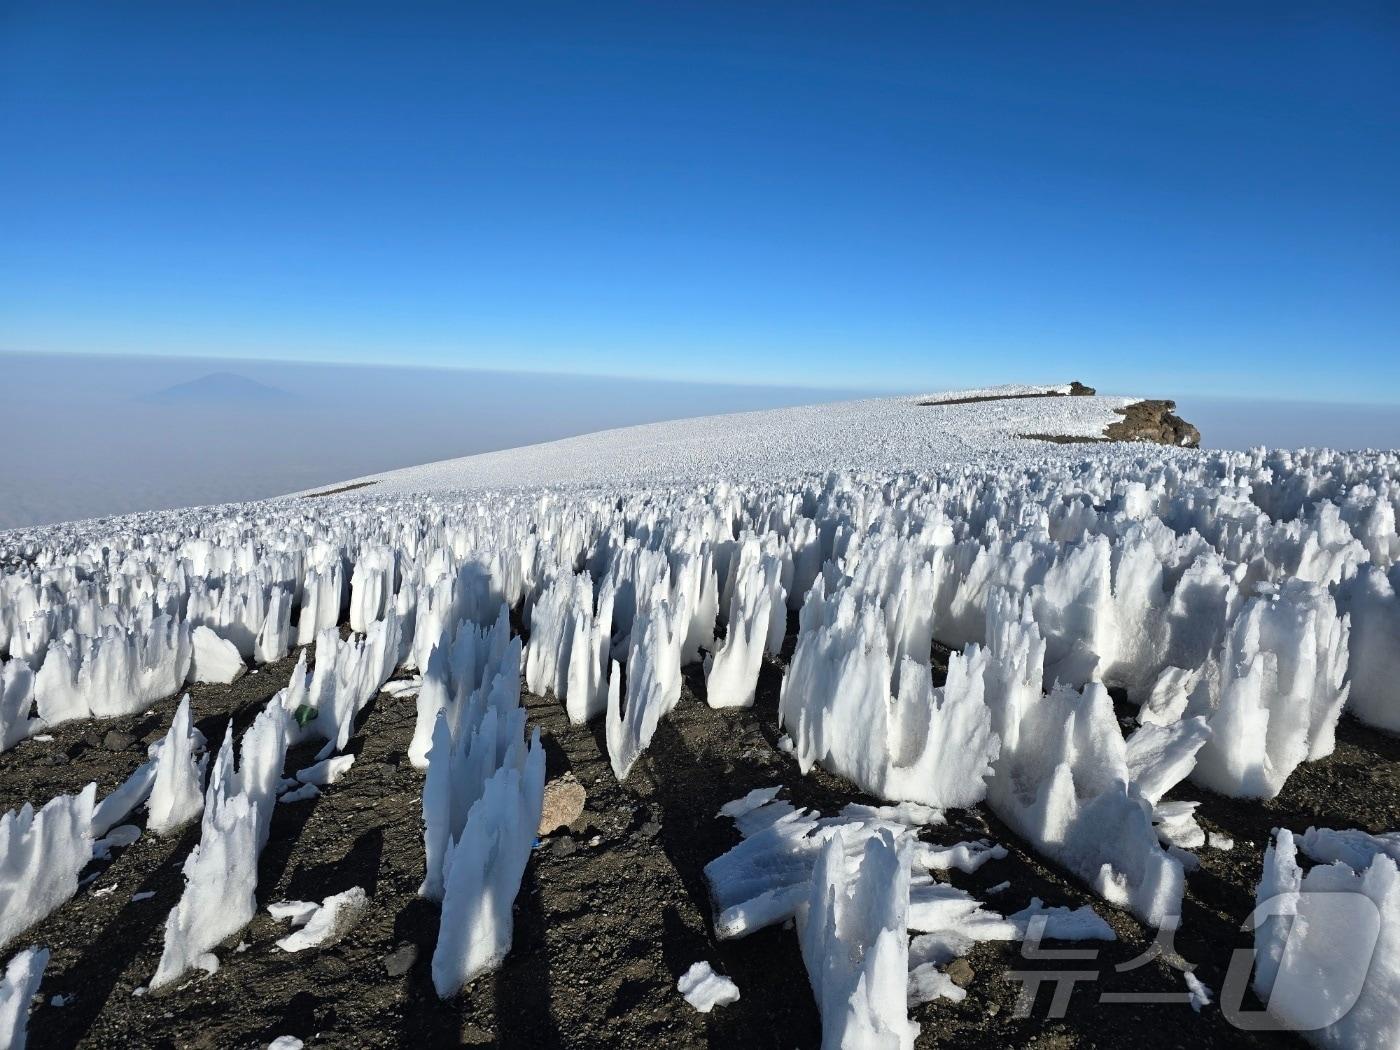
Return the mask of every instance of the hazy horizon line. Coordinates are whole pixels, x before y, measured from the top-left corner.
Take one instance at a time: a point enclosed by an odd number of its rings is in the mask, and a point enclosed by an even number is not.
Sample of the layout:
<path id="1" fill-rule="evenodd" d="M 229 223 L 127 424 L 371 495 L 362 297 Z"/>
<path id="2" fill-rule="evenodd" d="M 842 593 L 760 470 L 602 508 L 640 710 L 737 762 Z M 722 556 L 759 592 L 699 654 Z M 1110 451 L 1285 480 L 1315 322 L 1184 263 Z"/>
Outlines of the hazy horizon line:
<path id="1" fill-rule="evenodd" d="M 280 365 L 358 370 L 385 369 L 420 372 L 471 373 L 504 376 L 540 376 L 657 384 L 680 387 L 701 386 L 735 390 L 756 389 L 810 391 L 817 394 L 884 396 L 910 396 L 974 388 L 974 384 L 934 385 L 927 384 L 896 387 L 761 380 L 739 381 L 721 378 L 680 378 L 671 376 L 564 369 L 521 367 L 507 368 L 468 364 L 349 360 L 345 361 L 290 357 L 225 356 L 206 354 L 133 353 L 124 351 L 27 350 L 0 346 L 0 356 L 43 358 L 73 358 L 109 361 L 240 363 L 257 366 Z M 1308 397 L 1263 392 L 1247 395 L 1236 391 L 1175 393 L 1150 380 L 1131 393 L 1099 389 L 1099 393 L 1109 396 L 1137 396 L 1178 400 L 1202 400 L 1277 404 L 1349 406 L 1377 408 L 1400 408 L 1400 400 L 1371 400 L 1322 396 Z M 1038 376 L 990 381 L 987 386 L 1068 382 L 1072 378 L 1094 387 L 1093 379 L 1080 376 Z"/>
<path id="2" fill-rule="evenodd" d="M 155 362 L 206 362 L 224 364 L 239 362 L 251 365 L 287 365 L 355 369 L 389 368 L 416 371 L 467 373 L 483 373 L 506 376 L 544 376 L 688 386 L 706 386 L 740 389 L 807 390 L 825 393 L 865 392 L 873 396 L 938 392 L 935 388 L 916 386 L 898 388 L 758 380 L 738 381 L 719 378 L 681 378 L 670 376 L 524 367 L 506 368 L 477 365 L 388 361 L 340 361 L 310 358 L 225 356 L 212 355 L 52 350 L 39 351 L 0 347 L 0 355 L 42 358 L 81 358 L 108 361 L 117 360 Z"/>

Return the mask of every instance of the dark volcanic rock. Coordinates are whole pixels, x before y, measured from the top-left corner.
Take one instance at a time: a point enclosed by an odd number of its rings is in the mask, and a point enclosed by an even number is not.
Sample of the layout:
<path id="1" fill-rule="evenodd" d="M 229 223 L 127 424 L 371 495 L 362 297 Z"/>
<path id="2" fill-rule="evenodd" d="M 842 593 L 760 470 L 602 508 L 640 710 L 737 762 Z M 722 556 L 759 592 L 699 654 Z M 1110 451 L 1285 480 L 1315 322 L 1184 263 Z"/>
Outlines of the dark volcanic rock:
<path id="1" fill-rule="evenodd" d="M 384 968 L 390 977 L 398 978 L 403 976 L 410 970 L 417 959 L 419 952 L 417 946 L 411 943 L 405 943 L 383 959 Z"/>
<path id="2" fill-rule="evenodd" d="M 102 745 L 107 751 L 118 752 L 128 750 L 136 743 L 136 738 L 132 733 L 116 730 L 112 730 L 107 732 L 103 738 Z"/>
<path id="3" fill-rule="evenodd" d="M 952 982 L 959 987 L 966 988 L 971 984 L 975 975 L 975 971 L 966 958 L 959 958 L 954 960 L 945 968 L 945 972 Z"/>
<path id="4" fill-rule="evenodd" d="M 1108 426 L 1101 437 L 1031 433 L 1018 435 L 1024 438 L 1062 444 L 1096 443 L 1106 441 L 1137 441 L 1191 448 L 1199 448 L 1201 437 L 1198 429 L 1175 414 L 1175 401 L 1162 399 L 1141 401 L 1115 410 L 1123 419 Z M 1068 396 L 1094 396 L 1095 390 L 1076 381 L 1070 384 L 1071 392 Z"/>
<path id="5" fill-rule="evenodd" d="M 1175 402 L 1170 400 L 1149 400 L 1135 403 L 1117 411 L 1125 417 L 1122 421 L 1111 424 L 1105 431 L 1105 437 L 1115 441 L 1143 441 L 1189 448 L 1199 447 L 1201 436 L 1198 428 L 1174 414 Z"/>

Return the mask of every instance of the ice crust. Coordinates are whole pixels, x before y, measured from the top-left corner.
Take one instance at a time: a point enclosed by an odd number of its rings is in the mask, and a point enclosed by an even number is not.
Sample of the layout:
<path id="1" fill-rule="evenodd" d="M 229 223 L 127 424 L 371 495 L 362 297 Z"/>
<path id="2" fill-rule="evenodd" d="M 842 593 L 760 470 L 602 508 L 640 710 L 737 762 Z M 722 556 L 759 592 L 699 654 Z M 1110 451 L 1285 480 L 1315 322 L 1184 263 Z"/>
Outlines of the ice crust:
<path id="1" fill-rule="evenodd" d="M 32 947 L 16 954 L 7 964 L 4 974 L 0 978 L 0 1045 L 7 1050 L 24 1050 L 27 1040 L 27 1025 L 31 1001 L 37 994 L 50 953 L 47 949 Z"/>
<path id="2" fill-rule="evenodd" d="M 139 712 L 155 701 L 172 694 L 187 680 L 192 654 L 189 625 L 163 613 L 152 618 L 148 624 L 129 630 L 112 624 L 89 636 L 70 629 L 49 644 L 47 654 L 36 676 L 34 693 L 39 716 L 48 726 L 90 717 L 111 717 Z"/>
<path id="3" fill-rule="evenodd" d="M 25 661 L 17 658 L 9 661 L 0 661 L 0 753 L 38 732 L 43 723 L 30 716 L 34 699 L 34 673 Z"/>
<path id="4" fill-rule="evenodd" d="M 1367 858 L 1354 837 L 1345 852 L 1351 860 L 1367 861 L 1357 868 L 1343 860 L 1317 865 L 1304 873 L 1298 861 L 1298 842 L 1288 830 L 1279 828 L 1266 852 L 1256 898 L 1254 990 L 1269 1011 L 1316 1046 L 1352 1050 L 1380 1050 L 1400 1045 L 1400 870 L 1391 855 L 1379 851 Z M 1340 842 L 1335 833 L 1312 837 L 1313 848 L 1324 851 Z"/>
<path id="5" fill-rule="evenodd" d="M 1378 855 L 1385 855 L 1400 866 L 1400 831 L 1374 835 L 1355 829 L 1337 830 L 1326 828 L 1309 827 L 1303 835 L 1296 837 L 1296 845 L 1313 861 L 1324 864 L 1343 863 L 1357 871 L 1366 870 Z"/>
<path id="6" fill-rule="evenodd" d="M 524 707 L 520 707 L 521 640 L 511 637 L 507 607 L 503 603 L 489 628 L 467 619 L 444 631 L 430 656 L 418 700 L 420 723 L 430 712 L 434 720 L 423 795 L 426 877 L 419 893 L 441 904 L 439 932 L 431 967 L 434 988 L 443 999 L 457 995 L 474 977 L 498 966 L 510 949 L 513 931 L 512 905 L 521 883 L 540 819 L 544 788 L 544 752 L 537 729 L 526 746 Z"/>
<path id="7" fill-rule="evenodd" d="M 92 820 L 97 786 L 91 783 L 75 795 L 58 795 L 36 812 L 29 803 L 0 815 L 0 949 L 70 899 L 78 889 L 78 875 L 93 856 Z"/>
<path id="8" fill-rule="evenodd" d="M 612 590 L 604 587 L 596 597 L 590 574 L 586 571 L 553 581 L 533 605 L 531 639 L 526 658 L 526 687 L 540 695 L 551 693 L 564 702 L 571 722 L 580 726 L 606 710 L 612 619 Z"/>
<path id="9" fill-rule="evenodd" d="M 765 651 L 776 652 L 785 633 L 787 592 L 782 582 L 784 562 L 777 554 L 765 553 L 758 537 L 748 533 L 742 538 L 729 589 L 731 596 L 727 619 L 727 633 L 722 644 L 717 647 L 706 670 L 706 699 L 711 707 L 749 707 L 753 705 L 759 672 Z"/>
<path id="10" fill-rule="evenodd" d="M 951 858 L 998 858 L 1006 852 L 981 840 L 937 848 L 916 838 L 918 826 L 854 806 L 836 817 L 824 817 L 775 798 L 775 789 L 759 789 L 725 806 L 720 815 L 731 817 L 744 840 L 706 866 L 717 936 L 727 940 L 791 920 L 796 924 L 804 960 L 822 1018 L 824 1047 L 911 1046 L 919 1027 L 908 1020 L 906 1007 L 940 997 L 959 1000 L 967 994 L 940 970 L 979 941 L 1036 938 L 1113 940 L 1113 930 L 1090 908 L 1045 907 L 1039 899 L 1009 918 L 990 910 L 967 891 L 935 880 L 928 872 L 952 867 Z"/>
<path id="11" fill-rule="evenodd" d="M 256 912 L 257 860 L 266 841 L 287 747 L 287 720 L 275 697 L 259 715 L 242 737 L 239 762 L 235 770 L 232 723 L 227 731 L 211 772 L 203 806 L 200 841 L 187 857 L 183 867 L 185 886 L 179 901 L 167 918 L 162 955 L 149 987 L 154 991 L 176 981 L 192 968 L 202 967 L 214 947 L 247 924 Z"/>
<path id="12" fill-rule="evenodd" d="M 885 1047 L 912 1050 L 920 1026 L 907 1018 L 909 864 L 901 852 L 909 847 L 885 829 L 867 837 L 857 866 L 850 864 L 843 832 L 838 828 L 819 853 L 798 930 L 802 954 L 822 1022 L 823 1048 Z"/>
<path id="13" fill-rule="evenodd" d="M 203 786 L 205 738 L 193 725 L 190 699 L 187 693 L 182 699 L 158 754 L 148 802 L 147 828 L 156 835 L 169 836 L 200 816 L 204 806 Z"/>
<path id="14" fill-rule="evenodd" d="M 451 843 L 444 859 L 444 886 L 441 923 L 431 968 L 434 987 L 441 999 L 456 995 L 475 977 L 498 966 L 510 949 L 513 932 L 512 906 L 523 876 L 541 813 L 544 783 L 544 752 L 536 729 L 522 766 L 503 765 L 488 779 L 480 798 L 473 804 L 460 836 Z"/>
<path id="15" fill-rule="evenodd" d="M 188 674 L 190 682 L 220 684 L 232 682 L 244 672 L 245 667 L 238 649 L 231 641 L 221 638 L 211 629 L 203 625 L 197 625 L 191 633 L 191 645 L 192 657 Z"/>

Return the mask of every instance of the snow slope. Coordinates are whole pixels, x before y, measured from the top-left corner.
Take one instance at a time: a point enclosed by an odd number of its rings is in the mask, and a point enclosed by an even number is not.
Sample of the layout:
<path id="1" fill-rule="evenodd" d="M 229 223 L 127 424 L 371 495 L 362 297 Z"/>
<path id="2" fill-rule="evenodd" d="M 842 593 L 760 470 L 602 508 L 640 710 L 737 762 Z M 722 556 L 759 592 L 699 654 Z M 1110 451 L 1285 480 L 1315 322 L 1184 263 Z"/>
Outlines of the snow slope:
<path id="1" fill-rule="evenodd" d="M 763 479 L 834 470 L 878 471 L 937 467 L 954 464 L 989 465 L 1045 458 L 1083 457 L 1083 447 L 1020 439 L 1026 434 L 1100 438 L 1106 426 L 1122 418 L 1113 411 L 1142 399 L 1134 397 L 1021 397 L 1025 394 L 1059 392 L 1068 387 L 1017 385 L 914 397 L 885 398 L 710 416 L 606 430 L 567 439 L 433 463 L 357 478 L 343 484 L 375 483 L 376 491 L 425 492 L 455 489 L 502 489 L 535 485 L 652 484 L 724 477 L 731 480 Z M 925 404 L 921 402 L 970 396 L 1016 398 L 964 404 Z"/>

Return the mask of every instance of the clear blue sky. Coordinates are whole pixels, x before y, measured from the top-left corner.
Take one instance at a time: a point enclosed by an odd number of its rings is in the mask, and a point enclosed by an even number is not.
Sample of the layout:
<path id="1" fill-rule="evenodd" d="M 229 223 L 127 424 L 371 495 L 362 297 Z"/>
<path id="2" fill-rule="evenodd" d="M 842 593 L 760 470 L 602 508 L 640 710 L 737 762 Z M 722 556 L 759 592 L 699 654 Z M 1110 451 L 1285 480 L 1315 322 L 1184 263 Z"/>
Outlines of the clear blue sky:
<path id="1" fill-rule="evenodd" d="M 1400 402 L 1400 7 L 1390 4 L 729 4 L 101 3 L 0 1 L 0 347 L 16 351 L 168 354 L 485 366 L 687 378 L 901 388 L 1077 376 L 1110 389 L 1218 393 L 1244 386 L 1265 395 Z"/>

